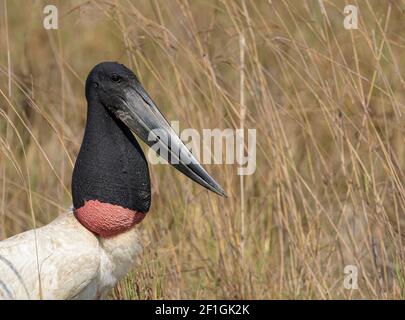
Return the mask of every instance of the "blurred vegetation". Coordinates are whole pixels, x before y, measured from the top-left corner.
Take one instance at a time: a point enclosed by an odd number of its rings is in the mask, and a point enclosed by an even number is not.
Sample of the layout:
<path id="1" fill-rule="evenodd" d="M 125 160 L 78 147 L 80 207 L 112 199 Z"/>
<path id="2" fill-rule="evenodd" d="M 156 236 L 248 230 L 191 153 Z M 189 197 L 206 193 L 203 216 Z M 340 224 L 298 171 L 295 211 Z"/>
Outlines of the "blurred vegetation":
<path id="1" fill-rule="evenodd" d="M 375 298 L 404 299 L 404 247 L 405 91 L 405 1 L 352 1 L 359 9 L 359 30 L 346 30 L 343 26 L 345 1 L 310 0 L 302 1 L 153 0 L 55 1 L 59 11 L 59 30 L 44 30 L 43 23 L 45 1 L 0 1 L 0 239 L 47 223 L 71 206 L 70 182 L 74 160 L 80 147 L 86 116 L 84 82 L 89 71 L 96 63 L 107 60 L 120 61 L 133 69 L 168 120 L 179 120 L 182 128 L 239 128 L 246 106 L 245 128 L 257 129 L 257 171 L 245 178 L 242 192 L 236 165 L 211 165 L 206 168 L 223 186 L 229 197 L 222 199 L 196 185 L 173 169 L 162 165 L 151 166 L 153 197 L 151 212 L 139 227 L 143 232 L 145 249 L 143 261 L 110 295 L 114 299 L 189 298 L 294 298 L 298 299 Z M 359 271 L 359 290 L 346 290 L 343 285 L 345 265 L 356 265 Z M 245 202 L 245 213 L 241 213 L 241 191 Z M 245 38 L 246 45 L 241 47 L 240 38 Z M 245 55 L 244 64 L 241 58 L 241 49 Z"/>

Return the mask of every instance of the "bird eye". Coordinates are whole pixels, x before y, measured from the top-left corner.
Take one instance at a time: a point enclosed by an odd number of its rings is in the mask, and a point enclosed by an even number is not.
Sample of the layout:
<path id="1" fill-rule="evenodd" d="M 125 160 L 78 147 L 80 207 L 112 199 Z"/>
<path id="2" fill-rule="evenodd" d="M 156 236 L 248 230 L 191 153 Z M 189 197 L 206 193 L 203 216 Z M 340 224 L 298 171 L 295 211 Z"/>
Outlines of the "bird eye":
<path id="1" fill-rule="evenodd" d="M 111 75 L 111 80 L 114 82 L 120 82 L 121 80 L 121 78 L 118 74 L 114 73 Z"/>
<path id="2" fill-rule="evenodd" d="M 98 88 L 99 84 L 97 82 L 93 82 L 92 85 L 94 88 Z"/>

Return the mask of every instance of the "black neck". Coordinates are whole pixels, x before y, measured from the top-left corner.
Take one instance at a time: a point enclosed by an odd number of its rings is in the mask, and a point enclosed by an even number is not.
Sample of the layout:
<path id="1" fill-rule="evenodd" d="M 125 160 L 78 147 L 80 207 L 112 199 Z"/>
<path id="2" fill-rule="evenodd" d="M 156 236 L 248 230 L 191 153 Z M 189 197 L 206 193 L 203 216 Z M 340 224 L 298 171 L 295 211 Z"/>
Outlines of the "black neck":
<path id="1" fill-rule="evenodd" d="M 73 205 L 77 209 L 84 205 L 84 201 L 95 200 L 120 206 L 145 213 L 149 210 L 151 199 L 150 180 L 147 161 L 138 143 L 130 131 L 121 121 L 117 119 L 100 103 L 96 101 L 89 101 L 86 126 L 83 141 L 74 168 L 72 180 Z"/>

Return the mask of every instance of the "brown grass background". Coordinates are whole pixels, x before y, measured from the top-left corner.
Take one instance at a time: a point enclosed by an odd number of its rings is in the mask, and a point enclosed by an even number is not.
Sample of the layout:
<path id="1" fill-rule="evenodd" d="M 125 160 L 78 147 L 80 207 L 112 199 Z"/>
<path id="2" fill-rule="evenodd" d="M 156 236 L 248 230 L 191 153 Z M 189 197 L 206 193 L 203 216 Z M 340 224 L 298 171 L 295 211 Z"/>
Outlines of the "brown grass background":
<path id="1" fill-rule="evenodd" d="M 74 161 L 80 146 L 85 122 L 86 108 L 83 84 L 90 69 L 101 60 L 117 60 L 132 68 L 167 118 L 180 121 L 181 128 L 239 128 L 241 124 L 257 130 L 257 171 L 245 178 L 242 192 L 236 165 L 210 165 L 206 167 L 227 191 L 229 199 L 222 199 L 198 186 L 173 169 L 163 165 L 151 166 L 153 200 L 150 214 L 139 227 L 143 233 L 145 249 L 143 260 L 111 293 L 112 299 L 191 298 L 271 298 L 320 299 L 359 298 L 402 299 L 405 293 L 404 254 L 405 193 L 404 184 L 405 154 L 405 4 L 404 0 L 330 1 L 296 1 L 158 0 L 54 1 L 59 10 L 59 30 L 45 30 L 42 24 L 45 1 L 20 1 L 0 0 L 0 240 L 34 227 L 48 223 L 71 205 L 70 182 Z M 359 30 L 345 30 L 343 8 L 348 3 L 359 7 Z M 356 265 L 359 271 L 359 290 L 346 290 L 343 285 L 345 265 Z M 240 37 L 246 40 L 244 66 L 240 57 Z M 245 212 L 241 212 L 241 191 L 244 198 Z"/>

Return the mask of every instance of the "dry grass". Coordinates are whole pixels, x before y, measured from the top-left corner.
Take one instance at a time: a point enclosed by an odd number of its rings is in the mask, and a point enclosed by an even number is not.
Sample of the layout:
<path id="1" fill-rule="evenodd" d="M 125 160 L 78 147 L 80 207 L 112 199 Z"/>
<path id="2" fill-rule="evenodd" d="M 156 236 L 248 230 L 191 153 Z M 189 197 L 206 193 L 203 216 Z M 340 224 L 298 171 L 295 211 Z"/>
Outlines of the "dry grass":
<path id="1" fill-rule="evenodd" d="M 175 170 L 162 165 L 151 167 L 154 194 L 150 216 L 141 224 L 146 244 L 144 261 L 111 294 L 118 299 L 147 298 L 296 298 L 300 299 L 363 298 L 402 299 L 405 293 L 404 254 L 405 193 L 404 184 L 405 154 L 405 37 L 405 1 L 348 1 L 359 6 L 360 14 L 359 30 L 344 30 L 343 25 L 343 8 L 347 1 L 323 1 L 326 15 L 321 12 L 320 1 L 188 1 L 184 0 L 120 1 L 58 1 L 60 18 L 58 31 L 46 31 L 42 26 L 44 1 L 35 1 L 30 7 L 24 2 L 0 0 L 0 239 L 37 226 L 47 223 L 71 204 L 70 181 L 74 161 L 80 145 L 84 126 L 86 105 L 83 86 L 86 75 L 93 65 L 104 60 L 119 60 L 132 68 L 168 119 L 179 120 L 182 127 L 205 128 L 257 128 L 257 169 L 254 175 L 244 177 L 244 236 L 242 240 L 241 187 L 236 165 L 212 165 L 207 168 L 227 191 L 229 199 L 221 199 L 189 181 Z M 350 264 L 359 268 L 359 290 L 347 290 L 343 288 L 344 267 Z M 240 38 L 245 37 L 244 78 L 242 82 Z"/>

